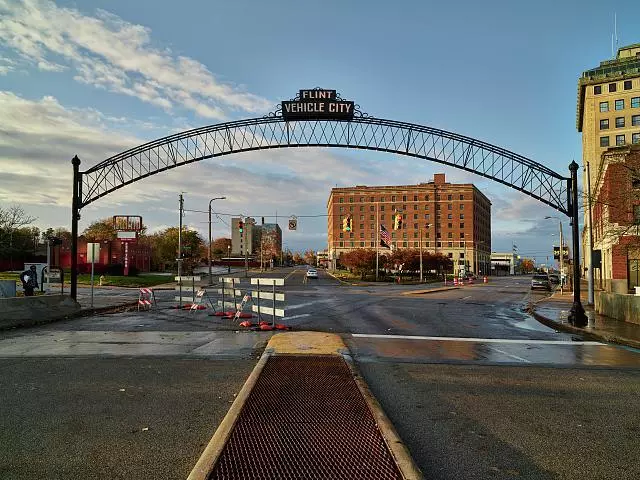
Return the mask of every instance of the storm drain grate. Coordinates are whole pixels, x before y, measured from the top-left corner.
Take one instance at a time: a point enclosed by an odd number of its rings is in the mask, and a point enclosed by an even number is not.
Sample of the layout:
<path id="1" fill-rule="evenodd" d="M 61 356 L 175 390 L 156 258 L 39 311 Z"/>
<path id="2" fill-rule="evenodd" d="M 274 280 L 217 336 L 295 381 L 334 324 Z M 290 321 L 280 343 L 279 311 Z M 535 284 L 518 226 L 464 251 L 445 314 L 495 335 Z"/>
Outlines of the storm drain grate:
<path id="1" fill-rule="evenodd" d="M 402 478 L 345 361 L 337 356 L 283 356 L 270 356 L 248 399 L 209 479 L 398 479 Z"/>

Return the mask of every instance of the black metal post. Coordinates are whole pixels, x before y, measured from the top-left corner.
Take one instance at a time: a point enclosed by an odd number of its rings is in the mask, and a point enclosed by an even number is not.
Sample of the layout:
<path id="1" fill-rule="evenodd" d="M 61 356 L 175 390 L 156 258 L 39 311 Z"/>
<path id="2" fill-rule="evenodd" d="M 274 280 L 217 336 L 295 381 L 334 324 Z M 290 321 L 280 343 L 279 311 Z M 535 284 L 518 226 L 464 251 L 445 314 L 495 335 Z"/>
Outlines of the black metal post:
<path id="1" fill-rule="evenodd" d="M 77 155 L 72 158 L 73 172 L 73 186 L 72 209 L 71 245 L 71 264 L 70 287 L 70 295 L 72 299 L 77 300 L 77 273 L 78 265 L 77 261 L 78 251 L 78 223 L 80 216 L 80 205 L 81 201 L 79 189 L 81 179 L 81 175 L 79 171 L 79 167 L 81 162 Z"/>
<path id="2" fill-rule="evenodd" d="M 577 173 L 579 166 L 574 160 L 568 167 L 571 173 L 571 207 L 570 209 L 572 221 L 573 261 L 573 304 L 569 314 L 569 321 L 573 326 L 583 327 L 587 325 L 588 321 L 583 307 L 581 303 L 580 292 L 580 272 L 579 247 L 580 241 L 579 236 L 578 213 L 578 194 Z"/>

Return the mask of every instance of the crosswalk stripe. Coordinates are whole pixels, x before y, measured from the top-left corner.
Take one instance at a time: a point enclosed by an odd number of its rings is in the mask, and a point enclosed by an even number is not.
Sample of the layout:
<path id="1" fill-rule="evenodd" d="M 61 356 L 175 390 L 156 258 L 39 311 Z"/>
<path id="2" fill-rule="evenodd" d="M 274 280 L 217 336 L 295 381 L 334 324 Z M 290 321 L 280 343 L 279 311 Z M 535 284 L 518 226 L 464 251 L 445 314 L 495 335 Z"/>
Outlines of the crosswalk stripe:
<path id="1" fill-rule="evenodd" d="M 474 342 L 481 343 L 526 344 L 559 345 L 606 345 L 605 343 L 590 341 L 572 341 L 550 340 L 518 339 L 479 338 L 465 337 L 450 337 L 428 336 L 387 335 L 373 334 L 351 334 L 355 338 L 372 338 L 392 340 L 402 339 L 405 340 L 421 340 L 444 341 Z"/>

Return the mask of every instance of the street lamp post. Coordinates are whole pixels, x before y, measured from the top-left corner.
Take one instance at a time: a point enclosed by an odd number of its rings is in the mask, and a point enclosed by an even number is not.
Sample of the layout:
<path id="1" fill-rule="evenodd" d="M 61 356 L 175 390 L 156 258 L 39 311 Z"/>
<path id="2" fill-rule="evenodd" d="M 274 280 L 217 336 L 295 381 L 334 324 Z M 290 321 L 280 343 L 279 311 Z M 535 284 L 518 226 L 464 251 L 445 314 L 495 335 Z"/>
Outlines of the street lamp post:
<path id="1" fill-rule="evenodd" d="M 231 245 L 229 245 L 227 246 L 228 254 L 227 258 L 228 264 L 228 273 L 230 273 L 230 258 Z"/>
<path id="2" fill-rule="evenodd" d="M 563 238 L 562 221 L 557 218 L 559 217 L 551 216 L 545 216 L 545 219 L 549 219 L 554 218 L 558 219 L 559 223 L 559 241 L 560 245 L 559 252 L 560 277 L 560 289 L 561 295 L 563 292 L 563 275 L 564 271 L 563 254 L 563 249 L 564 247 L 563 242 Z"/>
<path id="3" fill-rule="evenodd" d="M 422 228 L 423 227 L 419 226 L 419 240 L 420 260 L 420 283 L 424 282 L 423 281 L 423 263 L 422 242 Z"/>
<path id="4" fill-rule="evenodd" d="M 209 237 L 208 256 L 208 263 L 209 269 L 208 273 L 209 277 L 209 285 L 212 285 L 212 261 L 211 257 L 212 243 L 212 201 L 216 200 L 227 199 L 224 195 L 223 197 L 218 197 L 212 198 L 209 202 L 208 215 L 209 213 L 208 232 Z"/>

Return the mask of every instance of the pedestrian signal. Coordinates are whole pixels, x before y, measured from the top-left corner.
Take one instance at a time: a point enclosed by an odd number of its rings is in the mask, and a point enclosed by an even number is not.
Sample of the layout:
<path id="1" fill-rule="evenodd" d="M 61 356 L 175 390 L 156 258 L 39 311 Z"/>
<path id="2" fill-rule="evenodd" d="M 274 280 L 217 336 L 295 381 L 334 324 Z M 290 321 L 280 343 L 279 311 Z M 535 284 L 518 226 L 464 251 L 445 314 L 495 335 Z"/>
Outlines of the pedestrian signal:
<path id="1" fill-rule="evenodd" d="M 347 217 L 343 219 L 343 231 L 346 232 L 351 232 L 352 230 L 352 221 L 351 217 Z"/>

